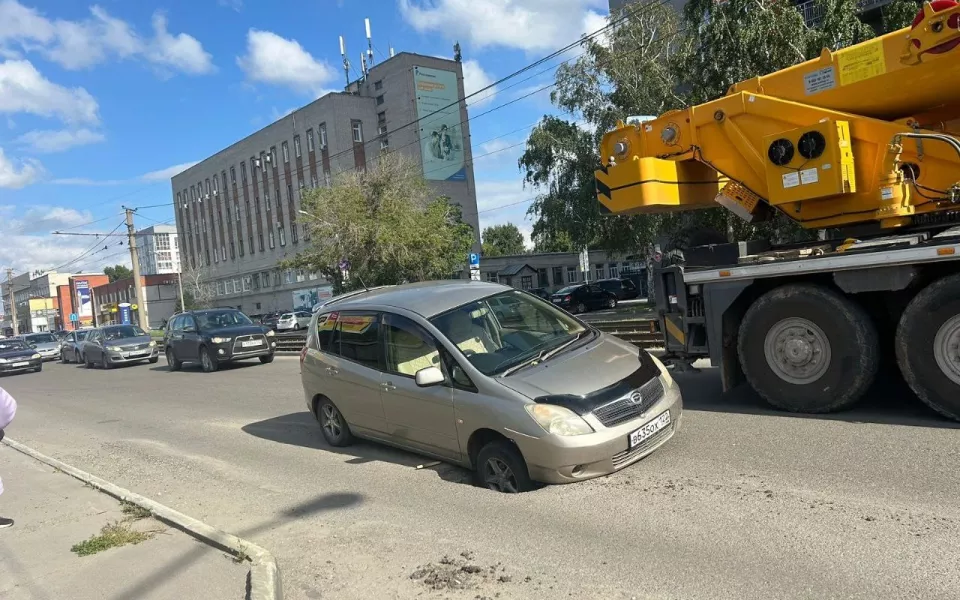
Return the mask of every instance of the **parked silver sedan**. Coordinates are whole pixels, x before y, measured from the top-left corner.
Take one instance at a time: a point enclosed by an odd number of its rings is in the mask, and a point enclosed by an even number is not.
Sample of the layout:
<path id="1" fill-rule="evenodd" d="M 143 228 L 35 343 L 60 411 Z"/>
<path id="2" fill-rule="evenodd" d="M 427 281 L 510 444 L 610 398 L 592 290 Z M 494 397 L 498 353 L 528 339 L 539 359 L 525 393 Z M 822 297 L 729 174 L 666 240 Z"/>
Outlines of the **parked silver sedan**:
<path id="1" fill-rule="evenodd" d="M 54 334 L 47 332 L 27 334 L 22 336 L 23 340 L 38 353 L 43 361 L 56 360 L 60 359 L 61 342 Z"/>
<path id="2" fill-rule="evenodd" d="M 92 331 L 83 342 L 83 356 L 86 368 L 92 368 L 98 365 L 105 369 L 109 369 L 117 365 L 140 362 L 145 360 L 151 363 L 156 363 L 159 359 L 157 344 L 149 335 L 138 326 L 134 325 L 113 325 L 101 327 Z"/>

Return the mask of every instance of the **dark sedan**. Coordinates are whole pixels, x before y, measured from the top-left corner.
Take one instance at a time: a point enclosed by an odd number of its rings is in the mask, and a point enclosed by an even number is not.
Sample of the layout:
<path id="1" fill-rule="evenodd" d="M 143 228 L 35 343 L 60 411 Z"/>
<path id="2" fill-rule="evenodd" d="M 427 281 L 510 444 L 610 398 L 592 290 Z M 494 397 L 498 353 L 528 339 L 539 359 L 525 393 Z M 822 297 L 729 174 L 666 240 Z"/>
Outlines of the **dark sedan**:
<path id="1" fill-rule="evenodd" d="M 0 373 L 4 374 L 27 371 L 41 372 L 43 366 L 43 362 L 40 354 L 23 340 L 15 338 L 9 339 L 0 339 Z"/>
<path id="2" fill-rule="evenodd" d="M 580 284 L 566 287 L 559 290 L 551 296 L 551 302 L 555 305 L 565 309 L 575 314 L 603 308 L 616 308 L 618 300 L 616 295 L 591 284 Z"/>
<path id="3" fill-rule="evenodd" d="M 637 298 L 639 295 L 639 290 L 632 280 L 624 278 L 612 278 L 597 281 L 596 285 L 605 290 L 615 294 L 619 300 L 628 300 Z"/>
<path id="4" fill-rule="evenodd" d="M 258 358 L 262 364 L 273 362 L 276 346 L 275 332 L 264 325 L 256 325 L 243 313 L 234 309 L 210 309 L 192 311 L 175 316 L 168 324 L 165 334 L 166 357 L 170 370 L 179 370 L 184 362 L 198 362 L 205 372 L 214 372 L 223 363 L 247 359 Z"/>
<path id="5" fill-rule="evenodd" d="M 113 325 L 98 328 L 89 333 L 83 343 L 83 359 L 87 368 L 93 368 L 96 364 L 108 370 L 116 365 L 135 363 L 145 361 L 156 363 L 159 359 L 157 344 L 146 332 L 136 325 Z"/>

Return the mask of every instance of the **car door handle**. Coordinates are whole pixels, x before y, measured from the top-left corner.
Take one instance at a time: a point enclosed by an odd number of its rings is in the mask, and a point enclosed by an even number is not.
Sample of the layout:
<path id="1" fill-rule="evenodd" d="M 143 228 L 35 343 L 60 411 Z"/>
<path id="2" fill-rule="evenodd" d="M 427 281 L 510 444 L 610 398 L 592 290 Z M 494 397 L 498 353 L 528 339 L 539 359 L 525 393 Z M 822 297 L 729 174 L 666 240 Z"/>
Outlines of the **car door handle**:
<path id="1" fill-rule="evenodd" d="M 339 372 L 339 370 L 333 367 L 327 367 L 326 371 L 328 375 L 337 375 Z"/>
<path id="2" fill-rule="evenodd" d="M 381 385 L 384 391 L 391 391 L 396 389 L 396 386 L 390 382 L 382 382 Z"/>

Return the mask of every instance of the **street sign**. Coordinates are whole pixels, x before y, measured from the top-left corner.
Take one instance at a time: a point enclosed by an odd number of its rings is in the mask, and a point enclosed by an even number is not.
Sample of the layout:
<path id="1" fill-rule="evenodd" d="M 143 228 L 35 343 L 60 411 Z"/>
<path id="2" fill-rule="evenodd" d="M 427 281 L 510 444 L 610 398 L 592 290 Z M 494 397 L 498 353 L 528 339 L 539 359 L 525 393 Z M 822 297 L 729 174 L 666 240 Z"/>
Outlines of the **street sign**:
<path id="1" fill-rule="evenodd" d="M 69 316 L 69 320 L 72 322 L 76 322 L 79 321 L 79 317 L 77 313 L 71 313 Z"/>
<path id="2" fill-rule="evenodd" d="M 586 248 L 581 251 L 579 258 L 580 262 L 580 270 L 585 274 L 584 281 L 587 281 L 587 276 L 589 273 L 589 253 Z"/>
<path id="3" fill-rule="evenodd" d="M 477 266 L 478 268 L 480 261 L 480 255 L 477 253 L 470 253 L 469 258 L 469 263 L 471 267 Z"/>
<path id="4" fill-rule="evenodd" d="M 471 269 L 470 275 L 470 279 L 474 281 L 481 281 L 481 275 L 479 270 L 477 269 Z"/>
<path id="5" fill-rule="evenodd" d="M 661 252 L 658 251 L 654 253 L 653 257 L 653 261 L 657 263 L 661 262 L 663 257 Z"/>

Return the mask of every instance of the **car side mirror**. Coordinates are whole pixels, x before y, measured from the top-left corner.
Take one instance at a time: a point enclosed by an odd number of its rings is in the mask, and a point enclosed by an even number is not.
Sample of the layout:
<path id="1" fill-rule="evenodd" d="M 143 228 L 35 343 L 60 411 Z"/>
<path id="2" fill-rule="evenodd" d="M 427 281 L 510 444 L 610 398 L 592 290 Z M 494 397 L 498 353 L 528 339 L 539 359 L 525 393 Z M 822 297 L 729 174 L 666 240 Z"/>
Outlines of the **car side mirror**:
<path id="1" fill-rule="evenodd" d="M 420 387 L 430 387 L 444 382 L 445 378 L 442 371 L 438 367 L 433 366 L 422 369 L 416 372 L 415 378 L 416 384 Z"/>

